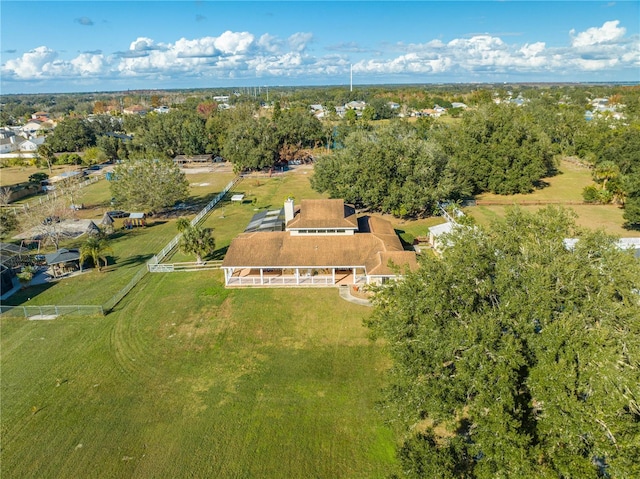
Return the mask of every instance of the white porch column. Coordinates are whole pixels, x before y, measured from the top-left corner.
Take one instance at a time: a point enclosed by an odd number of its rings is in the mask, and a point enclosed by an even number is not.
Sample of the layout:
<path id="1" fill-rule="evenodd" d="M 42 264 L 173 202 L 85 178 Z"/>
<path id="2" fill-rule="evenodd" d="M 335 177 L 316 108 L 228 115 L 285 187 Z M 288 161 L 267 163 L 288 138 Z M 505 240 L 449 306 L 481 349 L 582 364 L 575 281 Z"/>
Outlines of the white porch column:
<path id="1" fill-rule="evenodd" d="M 295 273 L 296 283 L 298 286 L 299 282 L 299 268 L 295 268 Z"/>
<path id="2" fill-rule="evenodd" d="M 260 284 L 262 285 L 264 284 L 263 277 L 263 268 L 260 268 Z"/>
<path id="3" fill-rule="evenodd" d="M 355 284 L 357 282 L 356 269 L 354 266 L 353 271 L 353 283 Z"/>
<path id="4" fill-rule="evenodd" d="M 335 268 L 336 267 L 332 268 L 332 284 L 335 284 L 336 283 L 335 272 Z"/>

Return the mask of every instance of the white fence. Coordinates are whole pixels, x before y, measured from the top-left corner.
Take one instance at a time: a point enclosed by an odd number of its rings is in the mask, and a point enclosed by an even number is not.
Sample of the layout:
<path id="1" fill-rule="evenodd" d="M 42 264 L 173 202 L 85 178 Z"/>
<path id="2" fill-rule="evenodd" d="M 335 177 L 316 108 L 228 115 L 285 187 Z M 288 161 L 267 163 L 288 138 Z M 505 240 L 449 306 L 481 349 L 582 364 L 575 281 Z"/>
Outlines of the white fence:
<path id="1" fill-rule="evenodd" d="M 224 197 L 231 189 L 234 186 L 241 180 L 241 177 L 236 177 L 226 185 L 226 187 L 200 211 L 196 217 L 191 221 L 191 225 L 194 226 L 198 224 Z M 150 272 L 153 265 L 157 265 L 171 253 L 178 246 L 183 233 L 179 233 L 157 254 L 147 262 L 147 267 Z"/>
<path id="2" fill-rule="evenodd" d="M 20 213 L 32 208 L 35 208 L 49 201 L 53 200 L 57 198 L 58 194 L 55 190 L 50 190 L 46 195 L 42 195 L 38 196 L 31 201 L 15 205 L 6 206 L 7 209 L 12 209 L 14 214 Z M 100 181 L 103 177 L 102 175 L 95 175 L 97 176 L 92 176 L 78 184 L 82 188 Z"/>
<path id="3" fill-rule="evenodd" d="M 155 264 L 148 264 L 148 268 L 149 272 L 154 273 L 179 272 L 190 271 L 198 271 L 219 269 L 222 263 L 219 259 L 215 261 L 195 262 L 167 263 Z"/>

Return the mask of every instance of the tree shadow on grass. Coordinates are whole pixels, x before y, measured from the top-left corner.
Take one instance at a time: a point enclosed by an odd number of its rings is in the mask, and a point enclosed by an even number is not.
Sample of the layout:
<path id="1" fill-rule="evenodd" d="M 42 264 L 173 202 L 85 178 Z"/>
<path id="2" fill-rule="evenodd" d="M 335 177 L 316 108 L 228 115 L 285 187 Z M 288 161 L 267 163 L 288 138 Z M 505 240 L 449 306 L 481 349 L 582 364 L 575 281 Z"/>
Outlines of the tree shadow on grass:
<path id="1" fill-rule="evenodd" d="M 207 259 L 214 260 L 223 260 L 228 250 L 229 246 L 225 246 L 225 247 L 217 249 L 212 254 L 207 257 Z"/>
<path id="2" fill-rule="evenodd" d="M 109 264 L 108 269 L 104 268 L 103 267 L 103 271 L 107 272 L 112 270 L 115 267 L 121 267 L 130 266 L 141 265 L 147 262 L 154 255 L 149 253 L 150 254 L 140 254 L 131 256 L 127 258 L 122 261 L 114 261 L 113 263 Z"/>
<path id="3" fill-rule="evenodd" d="M 46 291 L 55 285 L 55 282 L 48 282 L 35 285 L 29 286 L 18 291 L 2 301 L 3 305 L 10 306 L 29 305 L 29 301 L 33 298 Z"/>

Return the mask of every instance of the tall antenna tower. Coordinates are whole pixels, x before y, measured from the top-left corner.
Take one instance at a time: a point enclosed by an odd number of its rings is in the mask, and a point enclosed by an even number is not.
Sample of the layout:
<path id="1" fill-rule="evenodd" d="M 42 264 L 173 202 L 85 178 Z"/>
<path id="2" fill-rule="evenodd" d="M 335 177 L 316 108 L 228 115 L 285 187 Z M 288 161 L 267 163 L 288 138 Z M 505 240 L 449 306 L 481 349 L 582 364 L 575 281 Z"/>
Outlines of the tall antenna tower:
<path id="1" fill-rule="evenodd" d="M 352 64 L 350 64 L 350 92 L 354 91 L 353 90 L 353 73 Z"/>

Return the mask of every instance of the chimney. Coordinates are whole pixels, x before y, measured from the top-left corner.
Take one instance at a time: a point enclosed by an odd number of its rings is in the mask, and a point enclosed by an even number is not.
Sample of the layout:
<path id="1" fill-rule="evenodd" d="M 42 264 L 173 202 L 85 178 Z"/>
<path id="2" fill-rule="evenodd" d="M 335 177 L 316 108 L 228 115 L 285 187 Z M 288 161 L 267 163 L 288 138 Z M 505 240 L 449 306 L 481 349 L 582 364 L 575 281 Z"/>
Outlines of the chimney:
<path id="1" fill-rule="evenodd" d="M 287 201 L 286 199 L 284 205 L 285 221 L 285 227 L 294 217 L 294 200 L 291 198 L 287 198 Z"/>

